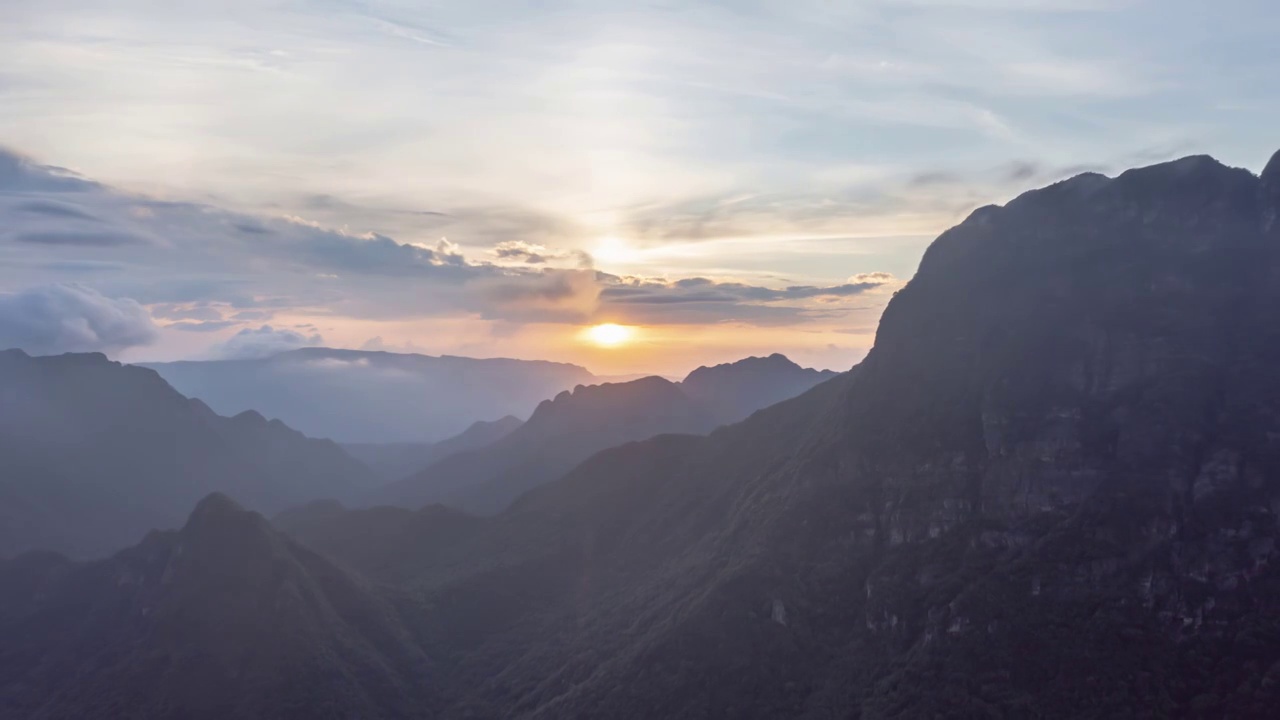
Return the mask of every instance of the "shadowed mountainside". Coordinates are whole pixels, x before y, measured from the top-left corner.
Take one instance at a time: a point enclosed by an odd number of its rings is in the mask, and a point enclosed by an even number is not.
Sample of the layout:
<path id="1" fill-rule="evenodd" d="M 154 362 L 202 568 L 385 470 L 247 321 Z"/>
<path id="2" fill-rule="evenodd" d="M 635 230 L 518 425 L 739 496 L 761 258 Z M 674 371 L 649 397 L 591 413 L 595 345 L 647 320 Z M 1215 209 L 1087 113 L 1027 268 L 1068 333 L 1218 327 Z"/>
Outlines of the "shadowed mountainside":
<path id="1" fill-rule="evenodd" d="M 104 560 L 78 565 L 50 554 L 30 554 L 0 564 L 0 636 L 5 639 L 0 655 L 0 716 L 36 718 L 80 717 L 283 718 L 414 717 L 433 708 L 432 660 L 416 643 L 395 600 L 272 530 L 264 519 L 218 494 L 201 501 L 181 530 L 151 533 L 140 545 Z"/>
<path id="2" fill-rule="evenodd" d="M 371 493 L 370 502 L 415 507 L 439 502 L 474 512 L 491 513 L 502 509 L 524 492 L 559 477 L 596 452 L 627 442 L 647 439 L 660 434 L 703 434 L 721 425 L 741 420 L 752 412 L 805 391 L 835 373 L 801 368 L 780 354 L 762 358 L 748 358 L 735 363 L 696 369 L 680 384 L 655 376 L 626 382 L 574 388 L 540 404 L 527 423 L 496 442 L 467 453 L 454 454 L 405 479 Z"/>
<path id="3" fill-rule="evenodd" d="M 273 511 L 317 497 L 345 497 L 374 483 L 373 474 L 329 441 L 311 440 L 281 423 L 248 411 L 232 418 L 220 417 L 199 401 L 183 397 L 151 370 L 112 362 L 97 353 L 31 357 L 18 350 L 0 351 L 0 524 L 0 557 L 29 549 L 54 550 L 76 556 L 100 555 L 138 541 L 149 529 L 177 526 L 195 502 L 213 490 L 229 491 L 255 507 Z"/>

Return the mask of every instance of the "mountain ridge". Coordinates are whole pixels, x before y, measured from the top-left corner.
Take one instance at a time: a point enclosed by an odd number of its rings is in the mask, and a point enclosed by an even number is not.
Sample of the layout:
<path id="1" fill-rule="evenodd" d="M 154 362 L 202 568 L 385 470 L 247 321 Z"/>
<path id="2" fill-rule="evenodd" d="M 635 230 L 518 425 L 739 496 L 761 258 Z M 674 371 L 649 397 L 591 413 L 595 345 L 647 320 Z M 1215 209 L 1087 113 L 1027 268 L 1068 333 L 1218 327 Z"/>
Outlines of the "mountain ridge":
<path id="1" fill-rule="evenodd" d="M 0 480 L 0 555 L 39 547 L 81 556 L 113 550 L 136 541 L 148 530 L 178 522 L 200 496 L 216 488 L 231 491 L 258 507 L 277 509 L 315 496 L 346 495 L 373 484 L 372 474 L 329 441 L 310 439 L 277 421 L 268 421 L 256 412 L 227 418 L 214 414 L 205 404 L 182 396 L 152 370 L 113 362 L 100 353 L 34 357 L 15 349 L 0 354 L 0 457 L 9 469 Z"/>
<path id="2" fill-rule="evenodd" d="M 704 434 L 721 425 L 742 420 L 753 411 L 799 393 L 835 374 L 800 368 L 780 354 L 695 370 L 679 384 L 655 375 L 631 381 L 588 386 L 578 385 L 538 404 L 527 422 L 493 444 L 443 459 L 402 480 L 375 490 L 364 504 L 389 504 L 412 508 L 437 501 L 473 512 L 492 513 L 502 509 L 524 492 L 563 475 L 580 462 L 606 448 L 662 434 Z"/>
<path id="3" fill-rule="evenodd" d="M 310 436 L 330 438 L 347 444 L 392 443 L 428 443 L 460 434 L 473 422 L 510 415 L 522 417 L 542 399 L 595 377 L 578 365 L 539 360 L 488 359 L 326 348 L 301 348 L 261 358 L 143 364 L 158 371 L 183 394 L 200 398 L 222 414 L 234 414 L 251 409 L 282 420 Z"/>

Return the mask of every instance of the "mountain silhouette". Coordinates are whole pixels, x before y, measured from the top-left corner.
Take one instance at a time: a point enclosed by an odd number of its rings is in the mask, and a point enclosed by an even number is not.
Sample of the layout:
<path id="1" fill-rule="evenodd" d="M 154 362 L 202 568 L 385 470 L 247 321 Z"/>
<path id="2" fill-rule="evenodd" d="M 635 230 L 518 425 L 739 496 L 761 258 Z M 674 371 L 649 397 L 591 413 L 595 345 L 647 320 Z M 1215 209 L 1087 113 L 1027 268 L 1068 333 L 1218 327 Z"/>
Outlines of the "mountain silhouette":
<path id="1" fill-rule="evenodd" d="M 453 707 L 535 718 L 570 717 L 1270 717 L 1280 676 L 1280 581 L 1275 500 L 1280 488 L 1280 156 L 1259 177 L 1199 156 L 1108 177 L 1086 174 L 977 211 L 930 246 L 914 279 L 888 304 L 872 352 L 855 370 L 703 438 L 665 436 L 608 450 L 522 498 L 486 526 L 422 548 L 421 561 L 398 554 L 399 543 L 361 552 L 401 561 L 367 567 L 368 574 L 463 595 L 483 620 L 461 637 L 470 674 Z M 363 566 L 347 547 L 324 551 Z M 483 568 L 459 577 L 463 557 Z"/>
<path id="2" fill-rule="evenodd" d="M 605 448 L 667 432 L 700 433 L 714 426 L 713 418 L 683 393 L 676 384 L 657 376 L 624 383 L 581 386 L 540 403 L 528 421 L 505 437 L 485 447 L 447 457 L 415 475 L 372 492 L 368 504 L 388 504 L 414 508 L 433 503 L 443 503 L 474 512 L 496 512 L 525 491 L 560 476 L 591 455 Z"/>
<path id="3" fill-rule="evenodd" d="M 857 368 L 707 435 L 661 435 L 594 454 L 491 517 L 475 518 L 441 507 L 347 510 L 330 504 L 276 519 L 293 541 L 266 527 L 260 518 L 213 503 L 213 513 L 196 511 L 191 525 L 211 527 L 181 582 L 143 582 L 167 603 L 161 618 L 183 618 L 170 626 L 144 618 L 111 562 L 79 565 L 42 553 L 0 564 L 0 707 L 17 716 L 178 715 L 207 701 L 227 715 L 445 718 L 1271 717 L 1280 692 L 1280 157 L 1260 176 L 1193 157 L 1112 177 L 1084 175 L 984 208 L 936 239 L 913 279 L 890 301 L 872 350 Z M 303 579 L 333 577 L 295 616 L 281 615 L 278 589 L 302 586 Z M 538 409 L 551 420 L 577 428 L 575 405 L 595 406 L 594 393 L 572 393 Z M 679 387 L 605 390 L 627 401 L 677 407 Z M 318 620 L 320 599 L 339 596 L 358 609 Z M 255 518 L 230 534 L 199 516 Z M 149 549 L 163 533 L 116 557 L 164 559 Z M 175 682 L 158 683 L 156 672 L 170 667 Z M 220 658 L 241 658 L 237 675 Z"/>
<path id="4" fill-rule="evenodd" d="M 269 421 L 254 411 L 227 418 L 218 415 L 201 402 L 183 397 L 152 370 L 111 362 L 98 353 L 32 357 L 18 350 L 0 351 L 0 463 L 6 470 L 0 478 L 0 557 L 31 549 L 55 550 L 74 556 L 101 555 L 137 541 L 150 529 L 177 526 L 195 501 L 213 490 L 229 491 L 253 506 L 273 511 L 317 497 L 347 496 L 374 483 L 373 474 L 331 442 L 309 439 L 278 421 Z"/>
<path id="5" fill-rule="evenodd" d="M 0 564 L 2 611 L 0 615 L 0 669 L 6 681 L 0 692 L 0 709 L 6 717 L 105 717 L 112 716 L 200 718 L 409 717 L 431 706 L 433 665 L 400 618 L 403 608 L 365 582 L 279 534 L 257 513 L 249 512 L 224 495 L 214 494 L 200 501 L 181 530 L 151 533 L 140 545 L 103 560 L 78 565 L 50 553 L 26 555 Z"/>
<path id="6" fill-rule="evenodd" d="M 680 384 L 681 389 L 690 397 L 710 410 L 721 424 L 738 422 L 758 410 L 796 396 L 817 384 L 836 375 L 833 371 L 821 371 L 802 367 L 780 354 L 775 354 L 765 357 L 751 357 L 736 362 L 709 367 L 701 367 L 691 372 Z"/>
<path id="7" fill-rule="evenodd" d="M 426 467 L 420 473 L 372 492 L 369 502 L 414 508 L 431 503 L 446 503 L 472 512 L 489 513 L 500 510 L 525 491 L 557 478 L 593 454 L 610 447 L 663 434 L 703 434 L 723 424 L 739 420 L 757 409 L 805 390 L 835 373 L 804 369 L 780 355 L 697 369 L 679 384 L 654 376 L 628 382 L 576 387 L 540 404 L 527 422 L 498 441 L 470 452 L 458 453 Z"/>
<path id="8" fill-rule="evenodd" d="M 486 359 L 306 347 L 265 358 L 147 364 L 185 395 L 201 399 L 219 413 L 231 415 L 251 409 L 281 420 L 311 437 L 330 438 L 343 443 L 431 443 L 460 434 L 475 421 L 512 415 L 523 417 L 541 400 L 593 379 L 591 373 L 575 365 L 537 361 Z"/>

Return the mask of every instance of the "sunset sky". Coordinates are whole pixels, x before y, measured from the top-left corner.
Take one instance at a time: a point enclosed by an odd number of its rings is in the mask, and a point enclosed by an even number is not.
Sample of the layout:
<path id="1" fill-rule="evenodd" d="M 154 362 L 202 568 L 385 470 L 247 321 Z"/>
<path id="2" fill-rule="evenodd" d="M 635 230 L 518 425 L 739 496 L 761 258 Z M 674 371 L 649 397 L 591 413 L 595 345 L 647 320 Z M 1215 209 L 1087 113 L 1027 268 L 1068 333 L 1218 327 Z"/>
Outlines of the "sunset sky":
<path id="1" fill-rule="evenodd" d="M 1200 152 L 1257 171 L 1280 145 L 1280 55 L 1271 0 L 749 0 L 742 2 L 410 2 L 406 0 L 179 1 L 4 0 L 0 12 L 0 343 L 39 352 L 101 349 L 122 360 L 241 357 L 310 344 L 464 355 L 539 358 L 580 363 L 597 373 L 684 373 L 696 365 L 779 351 L 806 365 L 845 369 L 866 353 L 885 302 L 912 273 L 927 243 L 974 208 L 1085 170 L 1108 172 Z M 617 343 L 587 329 L 605 322 L 631 328 Z"/>

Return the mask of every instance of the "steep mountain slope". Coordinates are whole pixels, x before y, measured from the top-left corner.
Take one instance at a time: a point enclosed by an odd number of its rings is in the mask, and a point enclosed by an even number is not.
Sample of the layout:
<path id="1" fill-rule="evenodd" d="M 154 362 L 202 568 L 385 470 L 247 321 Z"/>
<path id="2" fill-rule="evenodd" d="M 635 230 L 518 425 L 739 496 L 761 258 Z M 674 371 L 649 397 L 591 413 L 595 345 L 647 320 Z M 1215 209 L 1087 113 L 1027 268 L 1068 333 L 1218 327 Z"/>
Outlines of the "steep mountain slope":
<path id="1" fill-rule="evenodd" d="M 346 496 L 373 483 L 372 474 L 330 442 L 309 439 L 280 423 L 251 412 L 228 418 L 218 416 L 202 403 L 183 397 L 151 370 L 118 364 L 96 354 L 31 357 L 17 350 L 0 352 L 0 524 L 0 557 L 36 547 L 80 556 L 104 554 L 136 541 L 152 528 L 176 526 L 196 500 L 215 489 L 232 492 L 254 506 L 272 511 L 317 497 Z"/>
<path id="2" fill-rule="evenodd" d="M 541 403 L 527 422 L 502 439 L 486 447 L 445 458 L 412 477 L 376 490 L 370 497 L 371 504 L 389 504 L 412 508 L 441 502 L 473 512 L 493 512 L 501 509 L 523 492 L 558 477 L 589 456 L 605 448 L 667 432 L 703 433 L 714 427 L 714 419 L 671 382 L 656 376 L 629 382 L 576 388 Z"/>
<path id="3" fill-rule="evenodd" d="M 767 357 L 751 357 L 736 362 L 709 367 L 700 367 L 689 374 L 680 384 L 682 390 L 713 413 L 721 425 L 738 422 L 757 410 L 796 396 L 823 381 L 835 376 L 833 371 L 821 371 L 802 367 L 780 354 L 774 354 Z"/>
<path id="4" fill-rule="evenodd" d="M 280 419 L 309 436 L 329 438 L 346 443 L 414 443 L 433 442 L 459 434 L 475 421 L 509 415 L 525 416 L 537 403 L 575 385 L 591 382 L 594 377 L 582 367 L 558 363 L 504 359 L 486 359 L 317 348 L 307 348 L 260 359 L 148 364 L 185 395 L 201 399 L 219 413 L 233 414 L 252 409 Z"/>
<path id="5" fill-rule="evenodd" d="M 432 707 L 432 663 L 400 620 L 401 607 L 357 578 L 273 532 L 261 516 L 241 509 L 223 495 L 203 499 L 180 531 L 152 533 L 138 546 L 107 559 L 79 565 L 53 555 L 24 555 L 0 566 L 0 717 L 288 718 L 417 717 Z"/>
<path id="6" fill-rule="evenodd" d="M 374 470 L 384 481 L 391 482 L 405 478 L 449 456 L 483 447 L 498 441 L 522 425 L 523 421 L 509 415 L 494 421 L 477 421 L 460 434 L 436 443 L 348 444 L 342 446 L 345 451 Z"/>
<path id="7" fill-rule="evenodd" d="M 373 493 L 372 502 L 414 507 L 437 501 L 480 513 L 499 511 L 525 491 L 557 478 L 594 453 L 622 443 L 643 440 L 660 434 L 705 433 L 723 424 L 739 421 L 757 410 L 799 394 L 836 374 L 801 368 L 780 354 L 694 370 L 681 384 L 657 377 L 578 388 L 541 404 L 526 425 L 494 444 L 429 465 L 415 476 Z"/>
<path id="8" fill-rule="evenodd" d="M 490 717 L 895 717 L 1270 717 L 1280 684 L 1280 576 L 1276 555 L 1280 474 L 1280 156 L 1258 177 L 1199 157 L 1129 172 L 1113 179 L 1088 174 L 977 212 L 930 247 L 917 276 L 889 303 L 871 355 L 854 372 L 703 439 L 664 437 L 607 451 L 529 496 L 475 532 L 367 572 L 412 579 L 456 626 L 449 687 L 454 714 Z"/>

